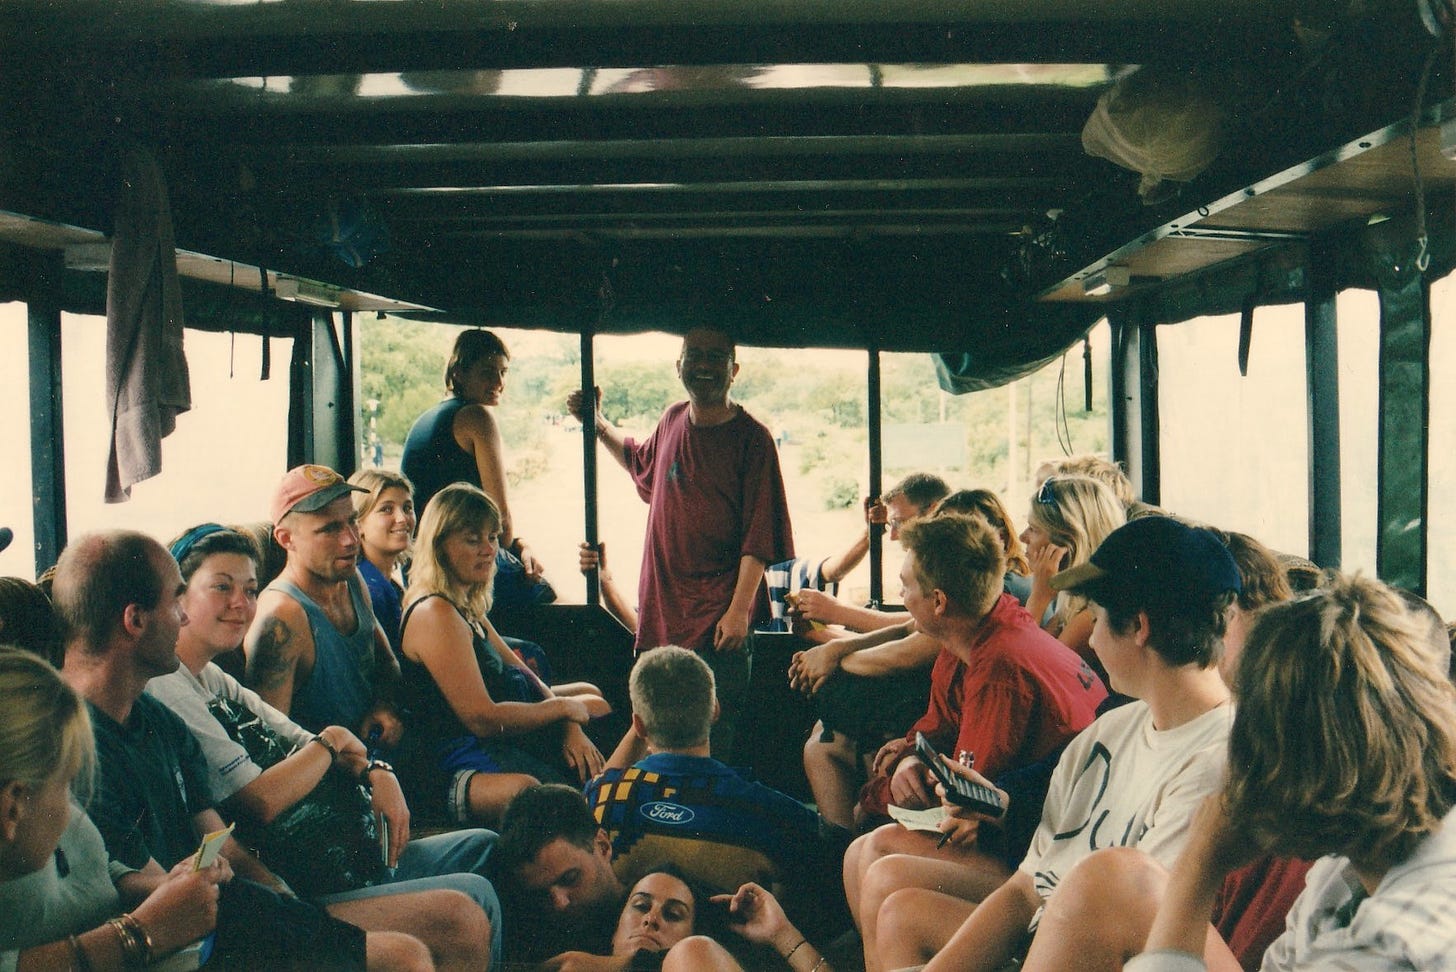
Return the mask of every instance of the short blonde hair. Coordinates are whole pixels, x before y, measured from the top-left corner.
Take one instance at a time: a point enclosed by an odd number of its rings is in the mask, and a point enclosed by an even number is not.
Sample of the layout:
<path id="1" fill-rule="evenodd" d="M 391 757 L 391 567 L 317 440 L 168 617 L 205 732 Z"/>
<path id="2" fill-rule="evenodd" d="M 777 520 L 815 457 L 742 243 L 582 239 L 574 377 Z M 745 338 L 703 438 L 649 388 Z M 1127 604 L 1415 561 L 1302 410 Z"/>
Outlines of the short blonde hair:
<path id="1" fill-rule="evenodd" d="M 410 572 L 410 581 L 405 600 L 410 602 L 430 594 L 442 595 L 474 621 L 483 621 L 490 607 L 494 572 L 493 567 L 488 579 L 481 583 L 465 584 L 452 573 L 444 558 L 443 545 L 450 536 L 462 532 L 485 532 L 500 531 L 501 515 L 495 503 L 479 488 L 466 483 L 454 483 L 437 493 L 429 502 L 420 521 L 416 549 Z"/>
<path id="2" fill-rule="evenodd" d="M 901 527 L 901 543 L 915 558 L 916 578 L 923 591 L 941 590 L 960 611 L 978 618 L 988 614 L 1002 593 L 1006 566 L 1005 554 L 1000 537 L 982 516 L 953 513 L 929 518 L 915 518 Z"/>
<path id="3" fill-rule="evenodd" d="M 1411 610 L 1398 593 L 1376 580 L 1338 575 L 1325 587 L 1264 608 L 1249 633 L 1234 681 L 1239 704 L 1230 736 L 1230 778 L 1224 793 L 1229 812 L 1244 823 L 1259 842 L 1275 853 L 1307 858 L 1340 853 L 1363 867 L 1385 869 L 1407 858 L 1422 838 L 1437 831 L 1456 801 L 1456 690 L 1448 677 L 1448 648 L 1433 623 Z"/>
<path id="4" fill-rule="evenodd" d="M 684 749 L 708 742 L 711 729 L 715 696 L 715 682 L 713 674 L 706 662 L 694 652 L 677 646 L 664 646 L 644 652 L 635 663 L 629 677 L 629 693 L 633 712 L 641 719 L 651 742 L 661 749 Z"/>
<path id="5" fill-rule="evenodd" d="M 84 702 L 48 662 L 27 651 L 8 645 L 0 645 L 0 785 L 17 780 L 35 788 L 56 778 L 58 773 L 73 781 L 73 787 L 83 803 L 90 795 L 95 773 L 95 746 L 91 722 Z"/>

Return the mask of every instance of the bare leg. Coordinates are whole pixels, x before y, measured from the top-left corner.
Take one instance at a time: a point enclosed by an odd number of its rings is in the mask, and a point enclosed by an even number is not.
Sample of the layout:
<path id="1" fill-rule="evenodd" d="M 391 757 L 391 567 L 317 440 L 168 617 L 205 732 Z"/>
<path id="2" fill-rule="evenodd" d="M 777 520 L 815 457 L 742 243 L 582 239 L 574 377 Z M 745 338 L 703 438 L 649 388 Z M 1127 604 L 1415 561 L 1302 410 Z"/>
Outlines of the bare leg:
<path id="1" fill-rule="evenodd" d="M 675 944 L 667 953 L 662 962 L 662 972 L 742 972 L 742 968 L 723 946 L 705 936 L 691 936 Z"/>
<path id="2" fill-rule="evenodd" d="M 877 911 L 864 908 L 866 875 L 879 859 L 894 854 L 905 854 L 972 868 L 977 872 L 974 895 L 962 895 L 978 901 L 1006 879 L 1010 873 L 1000 861 L 982 854 L 973 848 L 937 847 L 938 839 L 935 835 L 909 830 L 894 822 L 880 827 L 868 834 L 856 839 L 847 850 L 844 862 L 844 883 L 851 912 L 857 926 L 863 931 L 867 922 L 871 923 Z M 922 881 L 901 886 L 936 887 Z M 885 895 L 898 888 L 886 888 Z M 882 898 L 873 903 L 877 908 Z"/>
<path id="3" fill-rule="evenodd" d="M 366 969 L 370 972 L 431 972 L 435 969 L 428 948 L 417 939 L 405 934 L 393 932 L 371 932 L 366 935 Z"/>
<path id="4" fill-rule="evenodd" d="M 881 969 L 898 969 L 926 963 L 938 952 L 975 909 L 976 904 L 959 898 L 922 888 L 905 888 L 893 893 L 885 902 L 875 923 L 878 933 L 878 956 Z"/>
<path id="5" fill-rule="evenodd" d="M 490 925 L 480 907 L 465 894 L 449 890 L 433 890 L 379 896 L 334 903 L 327 906 L 329 914 L 370 931 L 399 932 L 417 939 L 426 946 L 434 961 L 427 967 L 462 971 L 483 969 L 489 959 L 491 934 Z"/>
<path id="6" fill-rule="evenodd" d="M 856 754 L 857 743 L 841 732 L 828 732 L 831 742 L 822 741 L 826 733 L 822 722 L 817 722 L 810 734 L 803 751 L 804 768 L 819 812 L 824 819 L 850 831 L 854 826 L 854 809 L 857 801 L 859 761 Z"/>
<path id="7" fill-rule="evenodd" d="M 509 803 L 522 790 L 539 782 L 529 774 L 511 773 L 491 773 L 479 772 L 470 778 L 468 800 L 472 817 L 488 826 L 496 826 Z"/>
<path id="8" fill-rule="evenodd" d="M 1068 872 L 1049 899 L 1035 938 L 1023 967 L 1028 972 L 1074 968 L 1088 972 L 1115 972 L 1123 967 L 1124 962 L 1142 950 L 1166 887 L 1167 871 L 1149 856 L 1130 848 L 1111 848 L 1091 853 Z M 1206 964 L 1210 970 L 1239 969 L 1238 962 L 1211 926 L 1205 950 Z"/>
<path id="9" fill-rule="evenodd" d="M 868 848 L 871 853 L 888 851 L 865 865 L 859 888 L 859 910 L 867 971 L 872 972 L 878 967 L 878 932 L 876 927 L 881 908 L 890 895 L 904 888 L 930 889 L 971 902 L 979 902 L 1003 883 L 1011 873 L 1000 860 L 974 851 L 935 847 L 935 838 L 922 832 L 909 831 L 895 825 L 893 830 L 881 828 L 872 835 Z"/>

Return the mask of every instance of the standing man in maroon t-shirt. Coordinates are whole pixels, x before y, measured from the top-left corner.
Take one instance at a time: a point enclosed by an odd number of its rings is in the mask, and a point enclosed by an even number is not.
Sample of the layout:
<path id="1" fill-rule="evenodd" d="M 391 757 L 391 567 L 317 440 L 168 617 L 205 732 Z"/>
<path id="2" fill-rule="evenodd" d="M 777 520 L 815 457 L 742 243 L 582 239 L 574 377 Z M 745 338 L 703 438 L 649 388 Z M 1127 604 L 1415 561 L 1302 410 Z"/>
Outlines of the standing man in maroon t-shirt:
<path id="1" fill-rule="evenodd" d="M 731 758 L 736 719 L 747 692 L 751 662 L 751 630 L 769 614 L 762 578 L 765 566 L 794 557 L 787 502 L 773 436 L 767 428 L 729 398 L 739 368 L 732 339 L 721 331 L 697 327 L 686 334 L 676 368 L 689 400 L 669 406 L 651 436 L 638 443 L 596 413 L 596 435 L 630 475 L 649 510 L 639 590 L 639 621 L 634 649 L 639 652 L 671 643 L 700 652 L 714 671 L 721 711 L 710 740 L 714 757 Z M 568 397 L 567 409 L 580 417 L 581 392 Z"/>

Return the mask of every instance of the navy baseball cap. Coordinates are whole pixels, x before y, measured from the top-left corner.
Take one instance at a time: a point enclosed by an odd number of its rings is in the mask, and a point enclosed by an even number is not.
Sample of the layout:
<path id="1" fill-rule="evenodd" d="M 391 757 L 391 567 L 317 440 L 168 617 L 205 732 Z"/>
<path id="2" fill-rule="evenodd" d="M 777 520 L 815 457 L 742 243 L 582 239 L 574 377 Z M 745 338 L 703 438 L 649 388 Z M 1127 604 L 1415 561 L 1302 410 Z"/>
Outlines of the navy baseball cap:
<path id="1" fill-rule="evenodd" d="M 1137 519 L 1111 532 L 1087 562 L 1054 575 L 1049 583 L 1056 590 L 1065 590 L 1100 602 L 1106 599 L 1102 596 L 1113 589 L 1133 600 L 1156 603 L 1169 597 L 1209 599 L 1228 591 L 1241 592 L 1242 584 L 1235 560 L 1214 533 L 1167 516 L 1150 516 Z"/>

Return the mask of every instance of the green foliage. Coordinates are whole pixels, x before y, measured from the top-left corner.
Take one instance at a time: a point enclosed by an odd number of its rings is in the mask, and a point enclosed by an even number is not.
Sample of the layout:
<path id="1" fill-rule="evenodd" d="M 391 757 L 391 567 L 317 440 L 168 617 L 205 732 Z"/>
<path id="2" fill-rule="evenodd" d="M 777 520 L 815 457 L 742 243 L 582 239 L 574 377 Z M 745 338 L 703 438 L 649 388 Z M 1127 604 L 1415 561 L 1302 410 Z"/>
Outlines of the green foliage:
<path id="1" fill-rule="evenodd" d="M 959 485 L 983 485 L 1000 490 L 1021 489 L 1037 462 L 1065 451 L 1058 438 L 1068 439 L 1073 453 L 1107 451 L 1105 364 L 1099 365 L 1092 414 L 1081 412 L 1083 396 L 1081 363 L 1074 354 L 1064 377 L 1065 413 L 1058 418 L 1058 363 L 1008 388 L 955 397 L 939 390 L 929 355 L 889 354 L 882 356 L 882 419 L 885 425 L 947 423 L 964 431 L 965 443 L 947 443 L 937 470 Z M 814 350 L 740 349 L 741 370 L 733 395 L 771 429 L 787 436 L 786 456 L 802 475 L 815 477 L 826 509 L 839 509 L 858 501 L 866 447 L 866 399 L 864 370 L 824 361 Z M 397 455 L 413 421 L 444 395 L 442 371 L 458 329 L 365 316 L 361 322 L 362 400 L 378 400 L 377 427 L 387 454 Z M 531 335 L 529 352 L 513 347 L 506 403 L 497 413 L 511 466 L 507 474 L 517 488 L 547 473 L 553 431 L 567 394 L 579 385 L 579 339 L 570 335 Z M 655 352 L 639 361 L 604 361 L 596 367 L 596 381 L 604 389 L 603 413 L 617 425 L 650 430 L 667 406 L 685 396 L 670 360 Z M 890 466 L 895 444 L 886 442 L 886 483 L 912 470 Z M 949 463 L 963 452 L 965 469 Z M 507 344 L 526 341 L 503 331 Z M 1014 395 L 1015 427 L 1009 423 Z M 1007 465 L 1014 453 L 1018 468 Z"/>
<path id="2" fill-rule="evenodd" d="M 436 325 L 407 322 L 393 318 L 378 319 L 365 314 L 360 321 L 361 409 L 367 421 L 370 400 L 378 401 L 377 432 L 386 445 L 386 452 L 397 453 L 415 419 L 444 396 L 443 370 L 454 340 L 455 330 Z"/>
<path id="3" fill-rule="evenodd" d="M 838 510 L 850 508 L 856 505 L 859 501 L 860 489 L 856 480 L 837 476 L 830 476 L 825 479 L 823 484 L 824 506 L 825 510 Z"/>
<path id="4" fill-rule="evenodd" d="M 685 397 L 673 368 L 664 361 L 605 364 L 597 372 L 598 383 L 603 390 L 602 412 L 612 423 L 651 427 L 668 405 Z"/>

